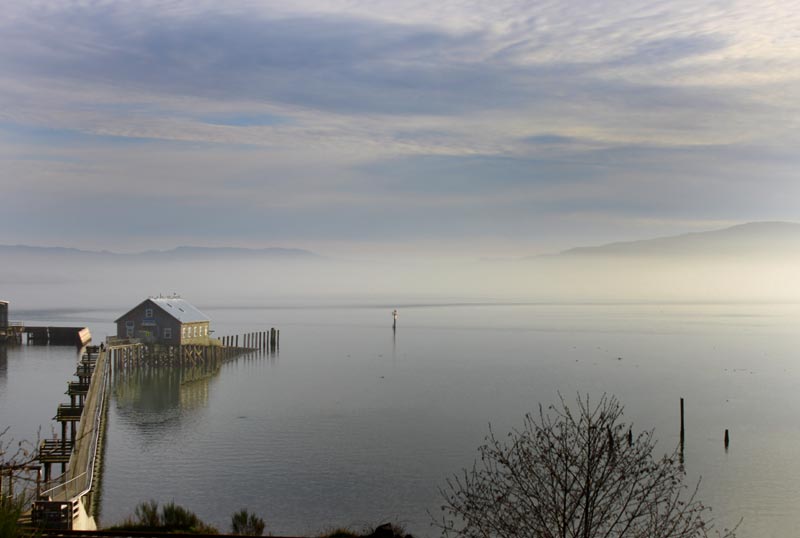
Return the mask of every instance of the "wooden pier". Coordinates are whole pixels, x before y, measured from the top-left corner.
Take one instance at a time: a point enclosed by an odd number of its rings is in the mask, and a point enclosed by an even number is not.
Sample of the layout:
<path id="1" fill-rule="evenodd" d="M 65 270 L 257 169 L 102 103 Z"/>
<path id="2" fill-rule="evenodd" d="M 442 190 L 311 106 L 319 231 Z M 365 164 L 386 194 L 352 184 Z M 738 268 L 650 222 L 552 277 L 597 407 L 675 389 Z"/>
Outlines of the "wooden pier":
<path id="1" fill-rule="evenodd" d="M 10 320 L 8 302 L 0 300 L 0 343 L 22 344 L 24 334 L 27 343 L 61 345 L 74 345 L 82 347 L 91 341 L 91 334 L 88 328 L 83 327 L 28 326 L 23 322 Z"/>
<path id="2" fill-rule="evenodd" d="M 26 336 L 26 342 L 38 345 L 50 344 L 51 345 L 73 345 L 81 347 L 91 342 L 91 334 L 88 328 L 84 327 L 63 327 L 41 326 L 23 326 L 22 331 Z"/>
<path id="3" fill-rule="evenodd" d="M 131 338 L 122 339 L 111 337 L 107 339 L 107 349 L 110 354 L 110 361 L 114 369 L 136 366 L 166 366 L 195 365 L 208 362 L 226 361 L 246 353 L 261 352 L 272 354 L 278 353 L 280 344 L 280 331 L 274 328 L 265 331 L 253 332 L 210 339 L 208 345 L 198 344 L 170 345 L 151 343 Z"/>
<path id="4" fill-rule="evenodd" d="M 44 469 L 45 489 L 34 503 L 32 511 L 33 524 L 51 528 L 70 529 L 75 528 L 89 530 L 96 527 L 89 513 L 92 493 L 96 485 L 96 477 L 103 440 L 105 411 L 110 381 L 110 370 L 105 349 L 91 345 L 82 357 L 76 372 L 77 382 L 68 383 L 69 404 L 59 404 L 55 419 L 62 424 L 61 438 L 47 439 L 40 443 L 38 458 Z M 51 470 L 52 464 L 61 464 L 62 474 L 53 480 Z"/>
<path id="5" fill-rule="evenodd" d="M 92 338 L 89 329 L 85 327 L 63 327 L 41 326 L 27 326 L 22 322 L 11 322 L 8 326 L 0 327 L 0 342 L 6 342 L 14 344 L 22 344 L 23 340 L 28 344 L 41 345 L 66 345 L 82 347 L 90 342 Z"/>
<path id="6" fill-rule="evenodd" d="M 92 515 L 93 492 L 97 489 L 105 423 L 106 405 L 111 383 L 118 373 L 141 367 L 202 366 L 202 371 L 218 371 L 222 363 L 242 355 L 257 353 L 274 355 L 279 351 L 280 331 L 273 328 L 267 331 L 256 332 L 211 339 L 208 345 L 169 346 L 146 343 L 132 339 L 109 338 L 107 342 L 99 346 L 88 346 L 75 371 L 76 380 L 67 382 L 66 394 L 70 402 L 59 404 L 54 418 L 61 426 L 61 436 L 43 440 L 39 446 L 38 459 L 44 471 L 45 488 L 34 503 L 31 515 L 33 523 L 50 529 L 79 530 L 92 530 L 96 528 Z M 53 476 L 53 465 L 60 465 L 61 473 L 57 478 Z"/>

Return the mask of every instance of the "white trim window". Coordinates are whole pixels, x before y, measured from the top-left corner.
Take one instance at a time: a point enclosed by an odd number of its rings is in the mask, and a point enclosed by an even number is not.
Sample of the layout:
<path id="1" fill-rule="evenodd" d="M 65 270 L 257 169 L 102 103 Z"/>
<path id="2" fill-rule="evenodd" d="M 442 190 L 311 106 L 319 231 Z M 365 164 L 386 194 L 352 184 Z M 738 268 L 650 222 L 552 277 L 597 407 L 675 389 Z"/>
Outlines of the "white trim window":
<path id="1" fill-rule="evenodd" d="M 125 325 L 126 329 L 126 336 L 129 337 L 133 337 L 134 333 L 135 324 L 133 320 L 128 320 Z"/>
<path id="2" fill-rule="evenodd" d="M 145 310 L 145 318 L 153 318 L 153 309 L 151 308 L 149 308 Z"/>
<path id="3" fill-rule="evenodd" d="M 195 325 L 194 328 L 194 337 L 197 337 L 198 335 L 198 326 Z"/>
<path id="4" fill-rule="evenodd" d="M 163 329 L 163 338 L 166 339 L 171 339 L 172 337 L 172 328 L 168 327 Z"/>

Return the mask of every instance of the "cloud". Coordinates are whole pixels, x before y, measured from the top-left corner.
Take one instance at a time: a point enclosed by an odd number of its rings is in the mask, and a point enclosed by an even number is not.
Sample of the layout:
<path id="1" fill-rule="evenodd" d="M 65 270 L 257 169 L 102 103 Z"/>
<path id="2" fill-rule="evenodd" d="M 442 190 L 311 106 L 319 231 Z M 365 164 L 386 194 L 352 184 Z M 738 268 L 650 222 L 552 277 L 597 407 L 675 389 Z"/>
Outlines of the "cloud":
<path id="1" fill-rule="evenodd" d="M 278 5 L 253 1 L 168 1 L 116 2 L 97 1 L 11 3 L 0 26 L 0 162 L 14 182 L 3 191 L 13 205 L 35 208 L 14 216 L 33 237 L 32 219 L 52 223 L 54 215 L 70 218 L 41 196 L 75 197 L 84 214 L 71 225 L 70 235 L 88 231 L 102 218 L 88 209 L 125 196 L 142 213 L 152 212 L 152 226 L 140 226 L 137 211 L 118 211 L 114 225 L 103 225 L 109 236 L 156 233 L 160 226 L 176 233 L 258 238 L 260 229 L 276 240 L 407 241 L 481 233 L 520 240 L 574 228 L 569 218 L 618 232 L 617 222 L 696 222 L 791 216 L 790 198 L 769 193 L 793 191 L 799 93 L 797 15 L 789 2 L 705 4 L 678 1 L 662 4 L 503 1 L 300 1 Z M 407 221 L 401 228 L 384 222 L 383 216 Z M 0 224 L 10 226 L 12 217 L 5 214 Z"/>

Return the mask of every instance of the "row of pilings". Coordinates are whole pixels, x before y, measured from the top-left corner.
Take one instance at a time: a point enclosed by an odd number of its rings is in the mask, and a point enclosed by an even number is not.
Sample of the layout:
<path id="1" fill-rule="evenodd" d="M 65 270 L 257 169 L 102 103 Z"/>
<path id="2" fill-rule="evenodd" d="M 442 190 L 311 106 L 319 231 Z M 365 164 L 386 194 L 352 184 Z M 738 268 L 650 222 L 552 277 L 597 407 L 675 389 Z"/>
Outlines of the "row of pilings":
<path id="1" fill-rule="evenodd" d="M 99 351 L 98 346 L 88 346 L 80 361 L 74 374 L 78 381 L 68 381 L 66 394 L 70 396 L 70 403 L 59 404 L 54 419 L 61 425 L 61 434 L 60 438 L 55 435 L 49 439 L 42 440 L 39 447 L 38 458 L 44 468 L 44 479 L 47 483 L 52 479 L 51 466 L 55 464 L 61 464 L 61 474 L 65 473 L 75 444 L 77 432 L 77 425 L 81 421 L 86 400 L 90 388 L 90 384 L 95 368 Z"/>
<path id="2" fill-rule="evenodd" d="M 275 352 L 279 350 L 280 344 L 280 330 L 273 328 L 266 331 L 252 332 L 239 335 L 222 336 L 220 339 L 224 347 L 240 348 L 240 338 L 241 336 L 241 347 L 246 349 L 257 350 L 262 350 L 270 352 Z"/>
<path id="3" fill-rule="evenodd" d="M 217 363 L 227 361 L 243 354 L 258 352 L 274 355 L 278 353 L 280 345 L 280 331 L 274 328 L 269 330 L 212 338 L 203 343 L 195 343 L 179 345 L 170 345 L 138 342 L 122 343 L 118 342 L 110 343 L 107 349 L 114 370 L 143 366 L 191 366 L 209 363 Z"/>

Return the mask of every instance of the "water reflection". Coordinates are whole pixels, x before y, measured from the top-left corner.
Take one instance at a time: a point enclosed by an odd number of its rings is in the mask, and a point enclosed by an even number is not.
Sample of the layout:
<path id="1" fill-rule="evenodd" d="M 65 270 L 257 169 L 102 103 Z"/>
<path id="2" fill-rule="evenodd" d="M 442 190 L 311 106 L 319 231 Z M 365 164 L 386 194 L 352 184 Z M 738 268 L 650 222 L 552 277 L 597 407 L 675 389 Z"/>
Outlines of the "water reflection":
<path id="1" fill-rule="evenodd" d="M 162 424 L 178 422 L 185 413 L 208 407 L 210 381 L 220 373 L 223 363 L 219 360 L 210 359 L 192 365 L 172 366 L 138 366 L 118 368 L 113 375 L 114 397 L 117 405 L 119 417 L 127 422 L 143 428 L 155 422 Z M 269 357 L 271 364 L 275 364 L 279 355 L 275 352 L 269 353 L 260 351 L 238 357 L 237 359 L 246 361 Z"/>
<path id="2" fill-rule="evenodd" d="M 395 327 L 393 327 L 392 338 L 392 364 L 395 364 L 396 360 L 397 336 Z"/>
<path id="3" fill-rule="evenodd" d="M 0 389 L 5 389 L 5 385 L 7 376 L 8 364 L 8 357 L 7 348 L 5 344 L 0 344 Z"/>
<path id="4" fill-rule="evenodd" d="M 145 427 L 154 421 L 161 423 L 177 422 L 184 413 L 206 407 L 208 403 L 210 380 L 219 373 L 221 367 L 219 362 L 210 361 L 190 366 L 172 366 L 124 368 L 114 373 L 114 394 L 120 418 L 137 426 Z"/>

